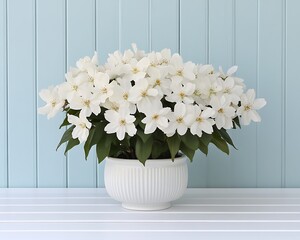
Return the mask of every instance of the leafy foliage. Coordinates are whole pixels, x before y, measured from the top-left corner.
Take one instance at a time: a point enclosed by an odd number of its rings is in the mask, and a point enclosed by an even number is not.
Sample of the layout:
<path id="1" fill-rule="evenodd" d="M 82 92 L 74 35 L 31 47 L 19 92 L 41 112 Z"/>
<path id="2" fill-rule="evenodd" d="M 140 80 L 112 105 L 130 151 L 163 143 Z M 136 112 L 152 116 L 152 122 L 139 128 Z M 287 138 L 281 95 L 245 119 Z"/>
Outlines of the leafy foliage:
<path id="1" fill-rule="evenodd" d="M 93 124 L 89 132 L 89 136 L 84 144 L 84 148 L 85 158 L 87 159 L 92 147 L 96 145 L 96 152 L 99 164 L 108 156 L 118 158 L 133 159 L 137 159 L 144 165 L 147 159 L 164 159 L 171 158 L 173 161 L 181 152 L 187 156 L 192 161 L 197 150 L 199 150 L 207 156 L 209 149 L 209 144 L 211 143 L 226 154 L 229 154 L 229 145 L 236 149 L 236 148 L 232 140 L 225 128 L 219 129 L 215 126 L 213 128 L 214 131 L 211 135 L 203 132 L 201 137 L 191 134 L 190 130 L 187 131 L 185 135 L 181 136 L 177 133 L 170 137 L 167 137 L 162 131 L 158 129 L 152 134 L 144 134 L 144 124 L 137 120 L 137 134 L 132 137 L 126 135 L 125 139 L 121 141 L 116 137 L 116 134 L 106 134 L 104 129 L 107 124 L 106 120 L 91 116 L 91 120 Z M 70 126 L 63 134 L 57 148 L 66 142 L 65 154 L 79 143 L 78 139 L 72 139 L 72 132 L 75 126 Z M 234 118 L 233 122 L 239 127 L 239 120 Z M 64 119 L 62 126 L 68 126 L 67 119 Z"/>

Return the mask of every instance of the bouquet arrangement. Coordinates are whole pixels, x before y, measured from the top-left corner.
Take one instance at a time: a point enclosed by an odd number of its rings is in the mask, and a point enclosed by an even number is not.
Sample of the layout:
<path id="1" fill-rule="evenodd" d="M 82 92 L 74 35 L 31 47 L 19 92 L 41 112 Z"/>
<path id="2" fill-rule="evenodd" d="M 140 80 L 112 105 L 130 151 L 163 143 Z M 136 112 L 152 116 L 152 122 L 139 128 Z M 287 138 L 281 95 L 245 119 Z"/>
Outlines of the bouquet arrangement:
<path id="1" fill-rule="evenodd" d="M 209 142 L 213 144 L 225 153 L 229 154 L 229 145 L 235 146 L 226 130 L 241 126 L 240 124 L 247 125 L 252 121 L 257 122 L 262 121 L 256 110 L 262 108 L 267 102 L 263 99 L 255 99 L 255 91 L 251 89 L 246 90 L 243 80 L 233 75 L 237 70 L 237 66 L 233 66 L 225 74 L 221 67 L 217 72 L 212 65 L 206 65 L 196 64 L 190 61 L 184 62 L 178 53 L 172 54 L 169 48 L 158 52 L 146 53 L 140 50 L 133 43 L 133 50 L 117 51 L 110 55 L 104 65 L 98 65 L 97 54 L 92 57 L 85 57 L 77 61 L 76 68 L 71 68 L 65 75 L 66 81 L 56 86 L 41 90 L 40 96 L 47 104 L 39 109 L 39 113 L 45 114 L 50 118 L 60 111 L 66 112 L 66 116 L 60 127 L 68 126 L 58 146 L 66 142 L 66 152 L 78 144 L 83 143 L 86 158 L 95 144 L 99 164 L 107 156 L 131 159 L 137 159 L 144 164 L 147 159 L 175 158 L 182 151 L 191 161 L 197 148 L 207 155 Z"/>

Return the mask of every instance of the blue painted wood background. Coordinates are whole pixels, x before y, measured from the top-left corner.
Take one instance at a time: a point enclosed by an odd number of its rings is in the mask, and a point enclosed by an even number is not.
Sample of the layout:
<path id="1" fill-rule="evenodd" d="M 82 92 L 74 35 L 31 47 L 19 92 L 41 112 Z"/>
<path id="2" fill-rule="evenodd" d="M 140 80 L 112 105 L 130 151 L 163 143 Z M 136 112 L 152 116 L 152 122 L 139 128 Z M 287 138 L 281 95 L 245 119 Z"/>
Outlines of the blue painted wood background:
<path id="1" fill-rule="evenodd" d="M 42 105 L 37 93 L 41 89 L 64 80 L 64 73 L 80 57 L 93 54 L 96 49 L 103 63 L 108 53 L 116 49 L 125 50 L 134 42 L 146 50 L 159 50 L 166 47 L 182 54 L 184 59 L 202 63 L 209 63 L 226 68 L 235 64 L 239 65 L 238 75 L 242 76 L 249 87 L 256 88 L 259 96 L 266 98 L 268 104 L 261 112 L 263 122 L 257 125 L 253 124 L 240 131 L 230 131 L 239 150 L 231 150 L 231 156 L 226 156 L 211 147 L 208 158 L 198 152 L 193 163 L 189 164 L 190 176 L 189 187 L 300 187 L 299 126 L 300 117 L 299 96 L 300 82 L 299 78 L 300 54 L 300 1 L 296 0 L 120 0 L 0 0 L 0 187 L 103 187 L 103 164 L 97 166 L 95 153 L 85 162 L 81 148 L 71 151 L 66 158 L 61 150 L 54 151 L 62 133 L 57 127 L 63 116 L 48 121 L 44 116 L 37 115 L 37 107 Z"/>

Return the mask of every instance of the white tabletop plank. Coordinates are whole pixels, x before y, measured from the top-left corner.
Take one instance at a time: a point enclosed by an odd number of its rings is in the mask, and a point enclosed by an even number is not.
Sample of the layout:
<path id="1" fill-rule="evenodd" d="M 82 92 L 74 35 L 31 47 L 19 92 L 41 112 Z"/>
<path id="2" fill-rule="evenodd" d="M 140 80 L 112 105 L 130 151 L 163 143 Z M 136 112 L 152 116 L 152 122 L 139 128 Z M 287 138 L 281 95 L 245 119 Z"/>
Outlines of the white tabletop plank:
<path id="1" fill-rule="evenodd" d="M 125 210 L 121 207 L 119 203 L 109 197 L 104 189 L 0 189 L 0 239 L 73 239 L 132 239 L 182 239 L 186 238 L 193 239 L 277 239 L 300 239 L 300 189 L 188 189 L 182 198 L 174 202 L 172 208 L 161 211 L 146 212 Z"/>

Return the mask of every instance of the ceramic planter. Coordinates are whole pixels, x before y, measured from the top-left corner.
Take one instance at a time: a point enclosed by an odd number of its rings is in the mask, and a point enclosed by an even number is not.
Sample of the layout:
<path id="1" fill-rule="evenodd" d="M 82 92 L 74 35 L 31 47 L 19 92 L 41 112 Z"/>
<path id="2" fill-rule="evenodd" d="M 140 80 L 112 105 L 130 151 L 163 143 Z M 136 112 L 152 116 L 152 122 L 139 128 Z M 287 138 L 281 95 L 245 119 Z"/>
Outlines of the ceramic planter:
<path id="1" fill-rule="evenodd" d="M 138 210 L 159 210 L 168 208 L 171 206 L 171 202 L 181 197 L 187 188 L 188 176 L 187 160 L 185 156 L 175 158 L 174 162 L 170 159 L 165 159 L 147 160 L 145 166 L 137 160 L 131 160 L 107 157 L 106 161 L 104 174 L 105 186 L 108 193 L 112 198 L 121 202 L 123 207 L 127 209 Z"/>

